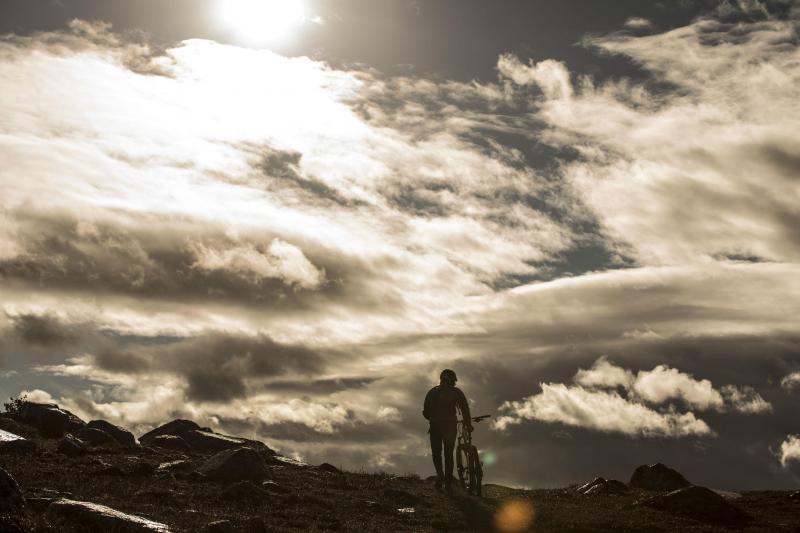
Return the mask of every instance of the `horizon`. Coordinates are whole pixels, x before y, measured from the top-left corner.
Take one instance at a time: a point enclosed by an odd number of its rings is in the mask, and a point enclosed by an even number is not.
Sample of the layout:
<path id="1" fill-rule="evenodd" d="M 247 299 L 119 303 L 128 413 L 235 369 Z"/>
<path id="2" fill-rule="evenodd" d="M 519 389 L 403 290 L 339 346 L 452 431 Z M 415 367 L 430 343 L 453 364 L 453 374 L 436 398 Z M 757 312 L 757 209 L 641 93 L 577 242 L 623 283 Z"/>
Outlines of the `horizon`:
<path id="1" fill-rule="evenodd" d="M 178 417 L 230 434 L 259 439 L 290 458 L 358 470 L 433 474 L 422 401 L 444 368 L 454 369 L 474 415 L 492 414 L 474 433 L 485 464 L 485 483 L 534 488 L 562 487 L 597 476 L 626 479 L 638 464 L 667 463 L 696 483 L 727 490 L 796 488 L 800 481 L 800 128 L 800 0 L 684 0 L 680 2 L 490 1 L 269 0 L 0 0 L 0 395 L 56 403 L 87 420 L 101 418 L 140 433 Z"/>

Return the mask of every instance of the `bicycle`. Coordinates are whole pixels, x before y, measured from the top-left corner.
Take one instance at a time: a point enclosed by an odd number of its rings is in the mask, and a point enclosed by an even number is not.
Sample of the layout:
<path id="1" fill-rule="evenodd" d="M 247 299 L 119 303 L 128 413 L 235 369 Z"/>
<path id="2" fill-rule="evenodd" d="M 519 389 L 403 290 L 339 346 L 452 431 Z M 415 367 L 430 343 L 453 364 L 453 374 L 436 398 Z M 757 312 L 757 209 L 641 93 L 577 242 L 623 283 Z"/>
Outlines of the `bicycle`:
<path id="1" fill-rule="evenodd" d="M 472 444 L 471 430 L 466 430 L 463 424 L 463 420 L 457 420 L 458 432 L 456 456 L 457 469 L 459 481 L 462 488 L 479 497 L 481 496 L 481 486 L 483 474 L 483 466 L 480 460 L 477 447 Z M 483 415 L 471 419 L 473 422 L 478 423 L 490 417 L 492 415 Z"/>

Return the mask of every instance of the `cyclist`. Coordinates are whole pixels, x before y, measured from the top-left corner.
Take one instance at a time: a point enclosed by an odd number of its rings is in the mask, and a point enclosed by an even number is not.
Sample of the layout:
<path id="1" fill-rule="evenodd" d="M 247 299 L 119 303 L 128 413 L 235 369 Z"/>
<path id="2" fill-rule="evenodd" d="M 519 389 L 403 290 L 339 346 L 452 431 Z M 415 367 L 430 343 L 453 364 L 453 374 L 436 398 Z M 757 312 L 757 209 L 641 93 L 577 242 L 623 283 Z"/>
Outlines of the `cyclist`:
<path id="1" fill-rule="evenodd" d="M 472 431 L 470 411 L 466 398 L 463 392 L 455 386 L 457 379 L 455 372 L 450 369 L 444 369 L 440 375 L 440 384 L 432 388 L 425 397 L 423 415 L 430 423 L 430 439 L 433 461 L 436 471 L 436 490 L 441 491 L 443 481 L 445 488 L 448 492 L 452 492 L 453 455 L 457 433 L 457 424 L 456 407 L 460 410 L 464 423 L 464 431 Z M 442 469 L 442 451 L 444 451 L 444 473 Z"/>

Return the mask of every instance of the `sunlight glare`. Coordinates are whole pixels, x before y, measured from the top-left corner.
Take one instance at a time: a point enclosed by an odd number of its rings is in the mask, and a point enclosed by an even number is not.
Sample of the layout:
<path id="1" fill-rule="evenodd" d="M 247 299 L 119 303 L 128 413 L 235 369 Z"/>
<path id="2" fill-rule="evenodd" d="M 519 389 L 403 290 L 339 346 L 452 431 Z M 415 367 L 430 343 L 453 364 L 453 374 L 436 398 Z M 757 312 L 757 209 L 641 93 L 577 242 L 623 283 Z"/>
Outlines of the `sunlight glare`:
<path id="1" fill-rule="evenodd" d="M 220 0 L 219 4 L 220 18 L 230 28 L 245 39 L 257 42 L 273 42 L 285 39 L 308 17 L 306 0 Z"/>

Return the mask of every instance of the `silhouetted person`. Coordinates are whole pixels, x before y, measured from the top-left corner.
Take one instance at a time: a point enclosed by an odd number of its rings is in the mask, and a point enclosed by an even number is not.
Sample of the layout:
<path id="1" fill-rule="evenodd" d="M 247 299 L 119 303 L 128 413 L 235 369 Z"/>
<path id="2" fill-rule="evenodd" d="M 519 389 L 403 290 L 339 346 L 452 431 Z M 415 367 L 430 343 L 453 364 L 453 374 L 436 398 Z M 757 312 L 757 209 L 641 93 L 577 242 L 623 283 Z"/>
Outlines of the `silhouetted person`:
<path id="1" fill-rule="evenodd" d="M 449 369 L 444 369 L 440 375 L 440 384 L 432 388 L 425 397 L 423 415 L 430 423 L 430 440 L 433 459 L 437 477 L 436 484 L 436 489 L 441 490 L 443 480 L 446 490 L 450 492 L 453 470 L 453 455 L 457 433 L 457 423 L 456 408 L 460 409 L 464 422 L 465 431 L 472 431 L 469 407 L 464 393 L 454 386 L 457 380 L 455 372 Z M 444 448 L 444 473 L 442 467 L 442 452 Z"/>

